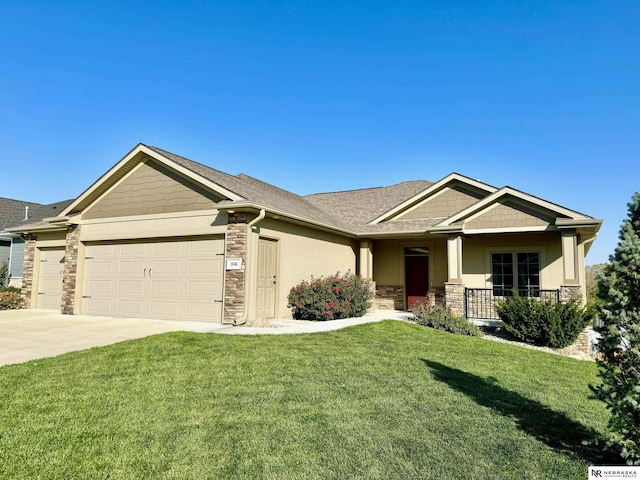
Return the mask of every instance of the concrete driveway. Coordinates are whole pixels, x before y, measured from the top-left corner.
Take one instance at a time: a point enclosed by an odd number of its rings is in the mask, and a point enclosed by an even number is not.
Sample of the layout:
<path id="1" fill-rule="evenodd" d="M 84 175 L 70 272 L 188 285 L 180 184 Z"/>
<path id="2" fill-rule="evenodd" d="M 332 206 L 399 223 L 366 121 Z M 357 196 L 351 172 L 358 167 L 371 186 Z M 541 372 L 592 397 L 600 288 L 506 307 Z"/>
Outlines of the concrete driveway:
<path id="1" fill-rule="evenodd" d="M 54 356 L 73 351 L 83 350 L 91 347 L 108 345 L 126 340 L 140 338 L 151 335 L 173 331 L 211 332 L 223 328 L 228 328 L 216 323 L 141 319 L 135 318 L 122 318 L 76 315 L 65 315 L 49 310 L 25 309 L 25 310 L 0 311 L 0 365 L 19 363 L 35 359 Z"/>
<path id="2" fill-rule="evenodd" d="M 80 315 L 64 315 L 51 310 L 25 309 L 23 310 L 0 311 L 0 366 L 28 361 L 40 358 L 51 357 L 66 353 L 172 331 L 187 331 L 203 333 L 240 334 L 248 335 L 263 334 L 291 334 L 320 332 L 334 330 L 360 324 L 380 321 L 386 319 L 408 320 L 413 316 L 407 312 L 393 311 L 380 311 L 357 318 L 318 322 L 302 321 L 287 319 L 270 320 L 270 325 L 265 327 L 233 326 L 207 322 L 158 320 L 135 318 L 122 318 Z"/>

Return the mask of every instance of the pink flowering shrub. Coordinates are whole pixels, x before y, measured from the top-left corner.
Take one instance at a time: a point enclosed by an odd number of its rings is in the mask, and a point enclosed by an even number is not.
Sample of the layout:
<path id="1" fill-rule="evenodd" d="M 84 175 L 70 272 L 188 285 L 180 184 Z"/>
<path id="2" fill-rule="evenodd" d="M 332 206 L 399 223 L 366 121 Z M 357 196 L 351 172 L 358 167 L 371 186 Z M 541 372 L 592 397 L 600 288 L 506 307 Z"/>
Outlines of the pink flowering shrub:
<path id="1" fill-rule="evenodd" d="M 373 294 L 369 284 L 364 282 L 361 278 L 349 271 L 343 275 L 337 273 L 331 276 L 316 278 L 311 277 L 310 281 L 303 281 L 292 288 L 288 296 L 288 306 L 292 308 L 293 319 L 322 321 L 363 316 L 371 305 Z"/>

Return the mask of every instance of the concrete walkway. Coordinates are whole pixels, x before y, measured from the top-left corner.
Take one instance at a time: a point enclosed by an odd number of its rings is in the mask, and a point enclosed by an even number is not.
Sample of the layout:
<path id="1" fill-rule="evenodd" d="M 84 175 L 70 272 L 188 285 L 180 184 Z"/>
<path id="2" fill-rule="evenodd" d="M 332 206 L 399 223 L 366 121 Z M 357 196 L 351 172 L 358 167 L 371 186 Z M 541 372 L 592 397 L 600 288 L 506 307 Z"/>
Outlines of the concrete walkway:
<path id="1" fill-rule="evenodd" d="M 250 335 L 261 334 L 284 334 L 307 333 L 335 330 L 354 325 L 379 321 L 386 319 L 408 320 L 412 315 L 407 312 L 393 311 L 377 312 L 364 317 L 323 322 L 298 321 L 289 319 L 271 320 L 269 327 L 236 327 L 206 322 L 160 320 L 76 315 L 65 315 L 49 310 L 28 309 L 24 310 L 0 311 L 0 365 L 19 363 L 40 358 L 51 357 L 66 353 L 172 331 L 187 331 L 203 333 L 238 334 Z"/>

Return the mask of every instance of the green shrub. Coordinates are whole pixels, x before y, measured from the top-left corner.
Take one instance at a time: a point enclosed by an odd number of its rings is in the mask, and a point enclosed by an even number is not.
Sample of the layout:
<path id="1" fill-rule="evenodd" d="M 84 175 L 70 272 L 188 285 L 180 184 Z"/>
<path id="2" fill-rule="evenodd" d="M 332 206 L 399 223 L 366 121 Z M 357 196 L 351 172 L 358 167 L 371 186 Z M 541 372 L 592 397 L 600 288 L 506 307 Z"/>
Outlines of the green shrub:
<path id="1" fill-rule="evenodd" d="M 371 305 L 373 294 L 369 284 L 365 282 L 357 275 L 348 272 L 341 276 L 338 272 L 332 276 L 316 278 L 311 277 L 310 281 L 303 281 L 292 288 L 288 296 L 288 305 L 292 310 L 293 319 L 322 321 L 363 316 Z"/>
<path id="2" fill-rule="evenodd" d="M 457 334 L 463 335 L 478 336 L 482 335 L 480 328 L 469 321 L 464 317 L 454 314 L 451 310 L 440 304 L 428 305 L 421 302 L 414 304 L 411 310 L 414 315 L 416 323 Z"/>
<path id="3" fill-rule="evenodd" d="M 573 299 L 566 303 L 547 301 L 541 301 L 535 298 L 516 295 L 496 304 L 496 310 L 502 321 L 505 330 L 524 342 L 536 345 L 557 348 L 565 347 L 574 343 L 578 336 L 591 321 L 591 314 L 581 306 L 578 299 Z"/>
<path id="4" fill-rule="evenodd" d="M 0 310 L 5 310 L 18 309 L 23 307 L 23 304 L 21 296 L 19 293 L 8 291 L 10 292 L 0 292 Z"/>
<path id="5" fill-rule="evenodd" d="M 0 265 L 0 288 L 4 288 L 9 281 L 10 277 L 8 263 L 6 261 L 1 264 Z"/>
<path id="6" fill-rule="evenodd" d="M 9 292 L 21 294 L 21 289 L 17 287 L 11 286 L 7 286 L 5 287 L 0 289 L 0 292 Z"/>

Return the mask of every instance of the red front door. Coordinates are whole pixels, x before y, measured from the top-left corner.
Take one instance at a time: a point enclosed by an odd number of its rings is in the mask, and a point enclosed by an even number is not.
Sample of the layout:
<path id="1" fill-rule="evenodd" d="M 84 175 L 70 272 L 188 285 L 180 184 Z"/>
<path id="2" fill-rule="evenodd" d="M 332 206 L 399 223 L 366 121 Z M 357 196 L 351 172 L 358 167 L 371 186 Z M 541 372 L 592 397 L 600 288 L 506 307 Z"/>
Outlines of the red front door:
<path id="1" fill-rule="evenodd" d="M 405 281 L 406 301 L 407 309 L 410 309 L 413 304 L 417 302 L 426 302 L 429 288 L 428 269 L 428 256 L 424 255 L 420 256 L 405 256 Z"/>

